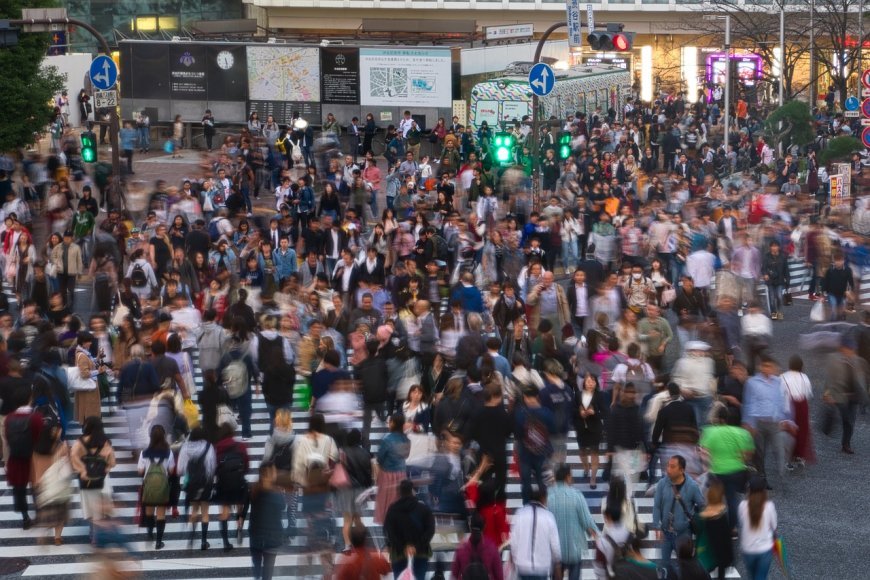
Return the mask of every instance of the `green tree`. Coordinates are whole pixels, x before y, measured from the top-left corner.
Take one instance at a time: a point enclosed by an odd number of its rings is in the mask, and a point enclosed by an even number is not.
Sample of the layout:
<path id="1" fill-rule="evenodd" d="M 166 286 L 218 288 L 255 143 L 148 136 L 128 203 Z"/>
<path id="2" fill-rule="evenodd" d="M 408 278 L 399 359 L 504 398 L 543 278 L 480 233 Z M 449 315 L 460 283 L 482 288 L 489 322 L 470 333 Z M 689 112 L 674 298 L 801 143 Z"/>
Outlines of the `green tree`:
<path id="1" fill-rule="evenodd" d="M 786 103 L 772 112 L 766 120 L 765 127 L 767 134 L 771 136 L 772 145 L 777 146 L 782 145 L 784 149 L 794 145 L 804 146 L 812 142 L 814 138 L 813 119 L 809 107 L 806 102 L 794 100 Z"/>
<path id="2" fill-rule="evenodd" d="M 54 107 L 54 96 L 63 88 L 63 80 L 54 67 L 43 67 L 42 63 L 49 45 L 49 34 L 31 34 L 20 32 L 18 45 L 13 47 L 0 47 L 0 70 L 4 71 L 0 85 L 0 151 L 9 151 L 34 143 L 37 135 L 45 131 L 47 123 L 51 120 Z M 57 6 L 52 0 L 0 0 L 0 19 L 19 19 L 23 8 L 45 8 Z"/>
<path id="3" fill-rule="evenodd" d="M 826 164 L 837 161 L 847 161 L 855 151 L 860 151 L 863 147 L 862 141 L 857 138 L 850 136 L 841 136 L 833 138 L 829 141 L 827 146 L 819 155 L 819 160 L 822 164 Z"/>

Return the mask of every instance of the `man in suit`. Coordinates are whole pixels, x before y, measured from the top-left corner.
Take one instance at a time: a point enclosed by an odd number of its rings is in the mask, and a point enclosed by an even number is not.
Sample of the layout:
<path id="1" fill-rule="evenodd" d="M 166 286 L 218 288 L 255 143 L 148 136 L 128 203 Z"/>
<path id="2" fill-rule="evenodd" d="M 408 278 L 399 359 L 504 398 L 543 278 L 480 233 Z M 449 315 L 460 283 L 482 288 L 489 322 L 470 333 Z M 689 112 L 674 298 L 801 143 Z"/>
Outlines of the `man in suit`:
<path id="1" fill-rule="evenodd" d="M 353 255 L 349 249 L 343 249 L 341 253 L 341 259 L 336 265 L 332 275 L 332 285 L 333 289 L 340 293 L 345 303 L 349 305 L 354 304 L 354 293 L 358 284 L 359 274 L 359 269 L 354 260 Z"/>
<path id="2" fill-rule="evenodd" d="M 73 309 L 75 289 L 77 277 L 83 273 L 82 249 L 73 241 L 73 232 L 67 229 L 63 235 L 63 241 L 52 250 L 51 259 L 56 268 L 60 291 L 70 311 Z"/>
<path id="3" fill-rule="evenodd" d="M 326 267 L 326 271 L 331 273 L 340 259 L 341 249 L 346 246 L 347 238 L 346 232 L 340 227 L 340 223 L 334 219 L 327 227 L 327 220 L 332 219 L 325 215 L 323 225 L 327 228 L 323 238 L 323 254 L 325 257 Z"/>
<path id="4" fill-rule="evenodd" d="M 679 156 L 678 162 L 675 167 L 675 172 L 680 175 L 683 179 L 689 180 L 692 175 L 694 175 L 694 170 L 686 155 L 684 153 Z"/>

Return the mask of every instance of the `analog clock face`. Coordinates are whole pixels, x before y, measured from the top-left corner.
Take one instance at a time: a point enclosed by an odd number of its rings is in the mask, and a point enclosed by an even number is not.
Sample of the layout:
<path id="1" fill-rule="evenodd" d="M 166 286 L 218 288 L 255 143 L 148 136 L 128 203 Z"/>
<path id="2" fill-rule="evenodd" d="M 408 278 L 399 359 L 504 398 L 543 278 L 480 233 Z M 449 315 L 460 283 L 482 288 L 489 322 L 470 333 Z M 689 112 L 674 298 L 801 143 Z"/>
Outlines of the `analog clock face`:
<path id="1" fill-rule="evenodd" d="M 232 53 L 225 50 L 218 53 L 217 58 L 217 63 L 220 68 L 224 70 L 229 70 L 233 66 L 234 62 L 234 58 Z"/>

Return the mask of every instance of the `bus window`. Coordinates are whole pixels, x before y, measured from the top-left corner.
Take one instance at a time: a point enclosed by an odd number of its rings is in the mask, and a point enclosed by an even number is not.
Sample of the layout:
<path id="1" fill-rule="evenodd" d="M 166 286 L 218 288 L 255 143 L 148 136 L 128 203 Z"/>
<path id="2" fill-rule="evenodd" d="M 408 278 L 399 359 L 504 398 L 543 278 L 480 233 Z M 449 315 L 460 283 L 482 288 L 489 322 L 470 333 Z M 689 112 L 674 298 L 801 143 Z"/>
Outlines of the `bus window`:
<path id="1" fill-rule="evenodd" d="M 499 101 L 491 100 L 480 100 L 475 104 L 474 125 L 479 128 L 485 120 L 489 127 L 499 127 Z"/>

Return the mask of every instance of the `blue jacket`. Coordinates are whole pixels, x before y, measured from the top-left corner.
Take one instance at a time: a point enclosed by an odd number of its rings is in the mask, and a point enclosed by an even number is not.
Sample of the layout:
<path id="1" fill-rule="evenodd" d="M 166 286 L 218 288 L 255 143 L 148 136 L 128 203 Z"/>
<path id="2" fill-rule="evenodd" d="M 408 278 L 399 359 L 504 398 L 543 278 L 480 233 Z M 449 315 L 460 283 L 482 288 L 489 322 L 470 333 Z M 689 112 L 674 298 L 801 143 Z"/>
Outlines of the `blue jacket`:
<path id="1" fill-rule="evenodd" d="M 461 284 L 454 289 L 451 300 L 459 300 L 462 305 L 462 310 L 467 313 L 470 312 L 482 313 L 484 310 L 482 295 L 479 289 L 474 286 L 465 286 Z"/>
<path id="2" fill-rule="evenodd" d="M 130 128 L 122 128 L 120 131 L 120 145 L 121 149 L 126 150 L 131 150 L 135 149 L 138 136 L 136 129 Z"/>
<path id="3" fill-rule="evenodd" d="M 673 519 L 673 532 L 678 536 L 689 531 L 690 523 L 690 518 L 704 509 L 705 505 L 705 500 L 696 482 L 686 474 L 684 483 L 680 491 L 682 503 L 690 513 L 687 514 L 680 502 L 675 499 L 674 486 L 666 475 L 656 484 L 653 511 L 653 519 L 652 528 L 664 531 L 671 531 L 671 523 Z"/>
<path id="4" fill-rule="evenodd" d="M 287 278 L 293 273 L 297 271 L 297 256 L 295 250 L 289 247 L 286 255 L 282 254 L 280 249 L 273 250 L 272 254 L 276 266 L 278 278 L 280 280 Z"/>
<path id="5" fill-rule="evenodd" d="M 381 469 L 386 472 L 405 472 L 406 468 L 406 460 L 410 453 L 410 441 L 404 433 L 390 432 L 382 439 L 377 452 L 377 460 Z"/>

